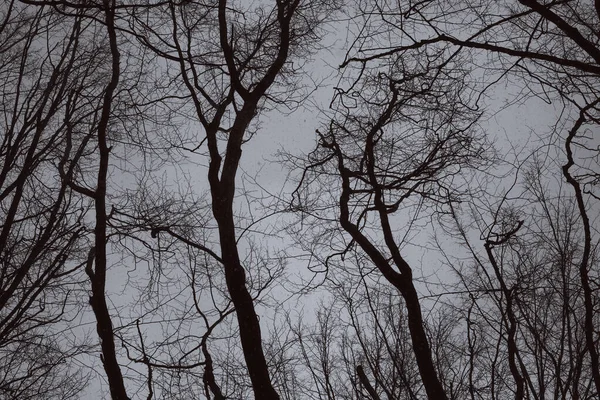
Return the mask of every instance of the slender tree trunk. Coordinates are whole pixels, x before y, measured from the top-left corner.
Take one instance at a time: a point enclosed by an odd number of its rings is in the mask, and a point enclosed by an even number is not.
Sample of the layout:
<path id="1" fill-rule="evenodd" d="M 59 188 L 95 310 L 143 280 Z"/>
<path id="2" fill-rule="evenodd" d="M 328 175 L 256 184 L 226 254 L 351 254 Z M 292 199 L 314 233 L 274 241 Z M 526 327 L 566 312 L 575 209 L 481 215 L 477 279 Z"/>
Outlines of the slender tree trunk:
<path id="1" fill-rule="evenodd" d="M 98 146 L 100 159 L 96 190 L 94 195 L 96 223 L 95 230 L 95 247 L 93 251 L 95 270 L 91 269 L 91 257 L 86 270 L 92 283 L 92 294 L 90 301 L 97 323 L 97 331 L 101 342 L 102 358 L 103 366 L 107 376 L 112 400 L 128 400 L 121 370 L 116 355 L 113 327 L 107 304 L 105 287 L 106 283 L 107 257 L 106 247 L 107 237 L 106 192 L 110 149 L 108 145 L 107 132 L 114 92 L 118 84 L 120 76 L 120 59 L 114 22 L 114 1 L 104 0 L 105 13 L 105 21 L 108 33 L 112 63 L 112 75 L 105 93 L 98 128 Z"/>
<path id="2" fill-rule="evenodd" d="M 591 242 L 591 229 L 581 186 L 577 180 L 570 174 L 570 168 L 575 165 L 571 145 L 577 133 L 585 121 L 587 109 L 594 107 L 600 102 L 600 98 L 582 110 L 579 118 L 569 133 L 565 145 L 567 156 L 567 163 L 563 167 L 563 174 L 568 182 L 574 189 L 579 214 L 583 224 L 584 230 L 584 245 L 582 257 L 579 267 L 579 273 L 583 291 L 584 299 L 585 314 L 584 327 L 587 351 L 590 357 L 591 371 L 597 395 L 600 395 L 600 361 L 598 352 L 596 346 L 596 341 L 594 335 L 594 309 L 592 289 L 590 283 L 589 272 L 588 272 L 590 261 L 592 243 Z"/>

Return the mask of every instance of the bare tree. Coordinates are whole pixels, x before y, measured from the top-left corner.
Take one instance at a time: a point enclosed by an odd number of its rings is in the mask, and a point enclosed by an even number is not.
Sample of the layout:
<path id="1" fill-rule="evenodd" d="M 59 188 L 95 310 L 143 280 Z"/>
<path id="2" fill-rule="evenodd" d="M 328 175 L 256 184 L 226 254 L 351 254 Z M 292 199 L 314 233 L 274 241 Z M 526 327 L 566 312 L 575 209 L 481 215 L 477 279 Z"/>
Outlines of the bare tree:
<path id="1" fill-rule="evenodd" d="M 89 237 L 85 217 L 90 208 L 90 202 L 73 190 L 72 182 L 81 172 L 81 163 L 91 152 L 89 126 L 100 91 L 96 91 L 102 50 L 83 38 L 93 34 L 79 12 L 67 18 L 48 7 L 29 7 L 12 1 L 2 5 L 0 31 L 2 42 L 0 49 L 2 83 L 2 165 L 0 173 L 1 228 L 0 237 L 0 346 L 3 359 L 1 392 L 9 398 L 73 398 L 83 389 L 85 381 L 72 361 L 83 350 L 72 344 L 64 341 L 61 333 L 75 326 L 69 322 L 77 318 L 83 304 L 76 300 L 81 292 L 79 283 L 85 262 Z"/>
<path id="2" fill-rule="evenodd" d="M 464 286 L 456 291 L 470 294 L 462 308 L 466 313 L 468 345 L 464 350 L 472 366 L 477 357 L 477 331 L 470 316 L 482 313 L 490 325 L 502 320 L 502 329 L 494 335 L 496 348 L 491 359 L 491 388 L 511 376 L 516 398 L 537 398 L 545 395 L 548 383 L 543 371 L 540 339 L 542 324 L 532 321 L 532 311 L 523 318 L 521 307 L 534 307 L 538 297 L 519 301 L 506 265 L 506 246 L 517 238 L 528 219 L 542 221 L 536 214 L 505 212 L 504 206 L 515 202 L 469 183 L 469 168 L 476 174 L 486 164 L 485 135 L 478 131 L 480 115 L 486 116 L 487 97 L 498 82 L 515 81 L 524 87 L 508 105 L 535 97 L 562 103 L 564 112 L 552 133 L 563 137 L 565 161 L 560 171 L 574 190 L 582 235 L 582 250 L 577 256 L 582 299 L 573 293 L 568 308 L 580 303 L 585 310 L 585 347 L 578 349 L 589 356 L 589 369 L 598 393 L 597 341 L 594 325 L 597 313 L 590 276 L 595 233 L 589 221 L 597 167 L 595 151 L 586 133 L 597 124 L 597 54 L 596 14 L 586 12 L 587 2 L 470 2 L 452 3 L 431 1 L 415 3 L 357 2 L 357 15 L 365 17 L 353 46 L 341 67 L 347 70 L 333 101 L 335 115 L 320 136 L 319 146 L 307 159 L 303 180 L 293 200 L 304 217 L 315 218 L 317 236 L 325 240 L 312 247 L 329 264 L 328 275 L 336 264 L 348 269 L 347 255 L 359 248 L 384 278 L 403 295 L 409 320 L 408 326 L 421 377 L 429 398 L 462 397 L 441 381 L 443 359 L 434 360 L 423 320 L 422 306 L 407 257 L 401 252 L 422 219 L 432 215 L 456 215 L 460 203 L 472 201 L 480 207 L 490 201 L 503 206 L 490 213 L 493 222 L 478 220 L 484 252 L 475 259 L 492 283 L 477 287 L 451 262 Z M 477 371 L 470 367 L 468 394 L 473 398 L 479 393 L 474 380 Z M 472 303 L 473 296 L 481 291 L 496 299 L 490 304 Z M 339 222 L 327 230 L 317 227 L 332 220 L 327 210 L 333 208 Z M 463 242 L 472 250 L 477 247 L 471 234 L 463 233 Z M 536 257 L 552 257 L 550 249 L 537 247 Z M 534 338 L 521 336 L 522 323 L 528 325 Z M 558 309 L 556 314 L 568 319 L 571 311 Z M 340 227 L 349 235 L 346 239 L 335 234 Z M 521 249 L 515 267 L 523 262 Z M 493 314 L 491 304 L 496 304 L 498 314 Z M 581 353 L 574 352 L 570 354 L 578 360 Z M 502 395 L 492 391 L 491 397 Z M 436 270 L 423 265 L 426 271 Z"/>
<path id="3" fill-rule="evenodd" d="M 466 317 L 474 351 L 471 360 L 475 374 L 484 380 L 473 384 L 472 392 L 484 396 L 500 398 L 506 392 L 521 398 L 540 398 L 551 395 L 557 398 L 585 398 L 594 395 L 593 368 L 587 354 L 585 319 L 585 297 L 579 274 L 579 263 L 585 251 L 585 230 L 579 217 L 576 200 L 569 194 L 568 187 L 554 186 L 545 173 L 557 164 L 535 158 L 524 175 L 519 196 L 506 195 L 497 207 L 488 208 L 473 206 L 471 210 L 472 219 L 455 215 L 458 223 L 457 234 L 466 239 L 468 221 L 475 220 L 485 240 L 482 252 L 477 251 L 476 246 L 468 245 L 474 256 L 474 262 L 457 270 L 465 296 L 459 308 L 470 310 Z M 513 382 L 504 380 L 509 373 Z"/>
<path id="4" fill-rule="evenodd" d="M 264 210 L 256 207 L 240 173 L 247 142 L 262 133 L 260 121 L 279 108 L 296 109 L 307 99 L 306 65 L 328 32 L 324 29 L 340 6 L 337 1 L 279 0 L 252 3 L 233 1 L 22 0 L 1 6 L 0 74 L 3 78 L 0 184 L 0 358 L 0 388 L 9 398 L 35 398 L 47 387 L 47 397 L 76 398 L 81 374 L 74 361 L 82 348 L 68 345 L 59 331 L 76 332 L 83 307 L 92 306 L 103 366 L 112 399 L 138 398 L 383 399 L 495 399 L 592 398 L 600 392 L 598 329 L 597 207 L 598 159 L 597 139 L 600 12 L 591 1 L 416 2 L 356 1 L 349 12 L 350 41 L 329 110 L 322 110 L 325 122 L 317 133 L 317 148 L 305 157 L 287 156 L 303 175 L 288 207 Z M 281 299 L 287 259 L 262 242 L 270 215 L 295 212 L 300 223 L 287 228 L 311 260 L 316 277 L 293 294 L 315 311 L 314 319 L 294 312 L 270 313 L 271 324 L 258 316 Z M 537 129 L 536 149 L 494 146 L 493 118 L 534 100 L 553 104 L 557 111 L 547 132 Z M 320 307 L 301 294 L 328 291 Z M 507 100 L 501 106 L 493 98 L 499 93 Z M 502 119 L 498 126 L 518 130 Z M 116 295 L 112 279 L 124 290 Z"/>
<path id="5" fill-rule="evenodd" d="M 432 355 L 417 291 L 413 279 L 413 270 L 401 250 L 403 238 L 411 234 L 412 223 L 398 216 L 403 214 L 414 222 L 433 210 L 444 211 L 447 205 L 460 200 L 464 188 L 462 171 L 482 164 L 484 139 L 477 136 L 475 128 L 478 114 L 469 108 L 465 74 L 459 67 L 461 60 L 455 57 L 442 58 L 440 54 L 423 55 L 424 59 L 416 58 L 395 59 L 374 72 L 361 68 L 357 79 L 350 82 L 348 89 L 339 91 L 335 98 L 336 114 L 320 137 L 319 148 L 310 156 L 305 182 L 320 184 L 313 194 L 297 196 L 300 209 L 309 211 L 325 207 L 321 203 L 333 198 L 339 228 L 348 234 L 348 240 L 341 240 L 337 255 L 343 257 L 350 249 L 360 248 L 386 280 L 401 293 L 406 307 L 411 341 L 425 389 L 429 398 L 446 398 Z M 323 187 L 336 188 L 326 200 L 320 194 Z M 447 74 L 445 68 L 454 71 Z"/>
<path id="6" fill-rule="evenodd" d="M 217 232 L 216 237 L 205 236 L 198 227 L 185 231 L 167 218 L 160 221 L 145 220 L 154 237 L 164 236 L 176 239 L 208 257 L 207 261 L 220 269 L 218 273 L 211 267 L 210 276 L 223 274 L 226 285 L 225 298 L 230 300 L 236 315 L 242 352 L 255 398 L 273 399 L 280 398 L 271 381 L 268 363 L 263 350 L 261 329 L 255 305 L 256 299 L 274 278 L 281 267 L 278 259 L 273 266 L 261 261 L 246 266 L 238 247 L 244 231 L 235 214 L 236 182 L 243 146 L 256 132 L 256 119 L 266 108 L 295 101 L 301 71 L 291 62 L 311 53 L 319 45 L 321 26 L 335 7 L 335 2 L 284 1 L 247 7 L 241 4 L 219 1 L 208 4 L 193 2 L 166 5 L 157 10 L 132 13 L 132 34 L 148 48 L 170 63 L 178 89 L 186 92 L 186 99 L 192 106 L 192 114 L 201 132 L 191 153 L 208 157 L 207 177 L 210 199 L 206 205 L 212 212 L 212 222 Z M 204 362 L 206 383 L 215 397 L 222 396 L 210 369 L 217 362 L 207 357 Z M 206 324 L 207 334 L 212 329 Z M 214 366 L 222 369 L 227 366 Z"/>

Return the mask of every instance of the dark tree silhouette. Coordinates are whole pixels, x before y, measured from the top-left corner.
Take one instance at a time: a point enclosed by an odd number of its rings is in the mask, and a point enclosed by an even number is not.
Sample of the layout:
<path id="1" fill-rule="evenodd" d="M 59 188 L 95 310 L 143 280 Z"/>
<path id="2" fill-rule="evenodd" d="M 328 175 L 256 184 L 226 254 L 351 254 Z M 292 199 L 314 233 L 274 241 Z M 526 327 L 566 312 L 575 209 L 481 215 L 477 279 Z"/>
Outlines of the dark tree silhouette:
<path id="1" fill-rule="evenodd" d="M 402 399 L 589 399 L 600 395 L 598 280 L 598 148 L 600 49 L 600 6 L 590 0 L 420 1 L 416 2 L 280 0 L 249 2 L 228 0 L 12 0 L 0 5 L 0 76 L 2 80 L 0 135 L 0 394 L 8 398 L 79 398 L 106 386 L 111 398 Z M 265 134 L 260 123 L 281 110 L 296 111 L 305 106 L 321 119 L 313 152 L 301 156 L 292 148 L 283 149 L 285 162 L 300 174 L 295 191 L 275 195 L 243 175 L 244 159 L 270 156 L 246 151 L 256 136 Z M 316 109 L 309 63 L 332 47 L 325 57 L 337 79 L 329 106 Z M 95 347 L 83 336 L 90 317 L 96 328 Z M 270 237 L 285 243 L 287 254 L 274 251 Z M 307 256 L 309 269 L 293 279 Z M 346 52 L 343 59 L 333 59 L 338 49 Z"/>
<path id="2" fill-rule="evenodd" d="M 487 371 L 492 398 L 500 397 L 498 382 L 511 375 L 515 398 L 538 398 L 547 394 L 549 384 L 556 386 L 551 393 L 579 397 L 581 374 L 592 378 L 595 389 L 586 388 L 584 397 L 600 393 L 596 325 L 598 311 L 594 299 L 594 251 L 597 235 L 590 222 L 597 174 L 597 150 L 590 140 L 597 123 L 598 84 L 598 14 L 590 13 L 592 2 L 423 2 L 399 4 L 358 1 L 357 14 L 364 17 L 364 25 L 341 67 L 347 71 L 334 101 L 336 114 L 320 137 L 319 147 L 308 159 L 302 183 L 295 199 L 300 211 L 324 223 L 318 212 L 334 204 L 340 227 L 348 233 L 348 239 L 340 239 L 333 254 L 343 258 L 359 247 L 381 274 L 404 296 L 413 348 L 429 398 L 448 398 L 452 388 L 444 388 L 434 367 L 431 348 L 426 339 L 420 301 L 413 282 L 413 271 L 400 250 L 419 217 L 450 214 L 460 221 L 457 233 L 475 258 L 478 272 L 489 282 L 482 287 L 452 262 L 449 267 L 457 272 L 463 290 L 469 295 L 462 309 L 482 316 L 491 330 L 499 320 L 503 328 L 493 335 L 497 347 Z M 562 210 L 565 204 L 538 195 L 513 199 L 515 188 L 499 195 L 480 186 L 469 188 L 468 168 L 483 166 L 485 145 L 477 123 L 497 83 L 508 81 L 525 88 L 505 107 L 537 97 L 549 102 L 560 102 L 564 114 L 559 117 L 552 134 L 562 138 L 563 160 L 562 167 L 551 166 L 560 171 L 574 192 L 575 216 L 567 223 L 537 213 L 537 207 L 523 207 L 530 201 L 542 208 Z M 586 346 L 569 348 L 570 376 L 562 376 L 564 348 L 548 342 L 554 327 L 548 319 L 542 323 L 522 307 L 535 307 L 538 301 L 535 288 L 527 301 L 517 288 L 526 264 L 537 257 L 555 258 L 554 249 L 536 245 L 535 254 L 523 253 L 531 232 L 524 227 L 547 222 L 562 246 L 572 247 L 567 262 L 576 264 L 580 276 L 575 290 L 570 273 L 563 275 L 563 287 L 552 293 L 569 299 L 552 314 L 563 319 L 563 339 L 569 331 L 570 341 L 584 340 Z M 461 213 L 465 203 L 472 203 L 483 246 L 481 255 Z M 540 347 L 552 352 L 562 348 L 561 362 L 554 360 L 555 372 L 545 375 Z M 476 331 L 471 316 L 466 316 L 471 364 L 475 361 Z M 517 169 L 517 182 L 537 177 L 545 188 L 549 165 L 523 178 Z M 574 322 L 583 320 L 582 335 L 574 331 Z M 551 267 L 542 281 L 554 285 Z M 558 268 L 570 271 L 563 256 Z M 470 387 L 472 399 L 479 393 L 479 387 Z M 494 204 L 485 215 L 481 214 L 490 200 Z M 323 187 L 332 193 L 323 201 Z M 581 232 L 580 240 L 566 232 Z M 507 265 L 509 255 L 519 259 Z M 555 146 L 551 139 L 544 139 L 546 145 Z M 327 242 L 318 251 L 326 251 Z"/>

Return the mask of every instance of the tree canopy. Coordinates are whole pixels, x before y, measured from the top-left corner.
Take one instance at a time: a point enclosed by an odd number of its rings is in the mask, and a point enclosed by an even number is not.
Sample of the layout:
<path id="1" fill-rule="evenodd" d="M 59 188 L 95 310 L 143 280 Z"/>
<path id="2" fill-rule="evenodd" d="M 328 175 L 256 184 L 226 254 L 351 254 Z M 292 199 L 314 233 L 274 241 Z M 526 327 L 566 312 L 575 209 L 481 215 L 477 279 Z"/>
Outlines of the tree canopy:
<path id="1" fill-rule="evenodd" d="M 600 396 L 600 275 L 598 219 L 600 215 L 600 3 L 589 0 L 420 1 L 356 0 L 8 0 L 0 8 L 0 399 L 15 399 L 372 399 L 493 399 L 592 399 Z"/>

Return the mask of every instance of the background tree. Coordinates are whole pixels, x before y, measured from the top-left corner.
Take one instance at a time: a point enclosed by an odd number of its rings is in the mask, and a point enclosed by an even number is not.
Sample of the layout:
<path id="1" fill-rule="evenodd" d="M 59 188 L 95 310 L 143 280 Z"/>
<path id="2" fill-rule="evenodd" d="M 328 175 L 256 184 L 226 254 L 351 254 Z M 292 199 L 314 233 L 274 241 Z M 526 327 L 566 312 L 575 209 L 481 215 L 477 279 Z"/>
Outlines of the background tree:
<path id="1" fill-rule="evenodd" d="M 531 165 L 525 174 L 520 198 L 528 205 L 518 209 L 505 202 L 501 208 L 492 210 L 494 218 L 492 224 L 484 222 L 492 217 L 487 212 L 481 213 L 482 208 L 472 211 L 473 215 L 486 230 L 484 252 L 473 254 L 475 262 L 459 270 L 466 293 L 460 308 L 469 310 L 468 321 L 473 345 L 478 351 L 472 356 L 474 369 L 484 380 L 473 384 L 473 392 L 483 396 L 502 396 L 503 392 L 523 398 L 554 396 L 561 398 L 582 398 L 594 396 L 593 371 L 586 349 L 584 295 L 580 280 L 578 264 L 584 248 L 582 239 L 584 235 L 574 199 L 560 183 L 557 188 L 544 181 L 543 166 L 538 162 Z M 466 230 L 460 224 L 467 219 L 459 222 L 458 234 L 464 234 Z M 513 379 L 505 381 L 508 374 Z"/>
<path id="2" fill-rule="evenodd" d="M 2 86 L 2 127 L 0 185 L 1 216 L 0 239 L 0 352 L 3 358 L 0 390 L 6 398 L 75 398 L 84 386 L 86 373 L 74 364 L 74 357 L 81 353 L 86 342 L 82 337 L 70 343 L 63 335 L 82 310 L 77 299 L 81 294 L 81 273 L 85 264 L 89 234 L 84 220 L 91 203 L 72 189 L 72 180 L 82 172 L 82 161 L 89 157 L 91 134 L 89 129 L 96 101 L 101 94 L 97 83 L 102 63 L 102 49 L 83 38 L 93 35 L 94 29 L 82 19 L 79 13 L 67 18 L 47 7 L 31 8 L 12 1 L 2 4 L 0 30 L 3 43 L 0 47 Z"/>

